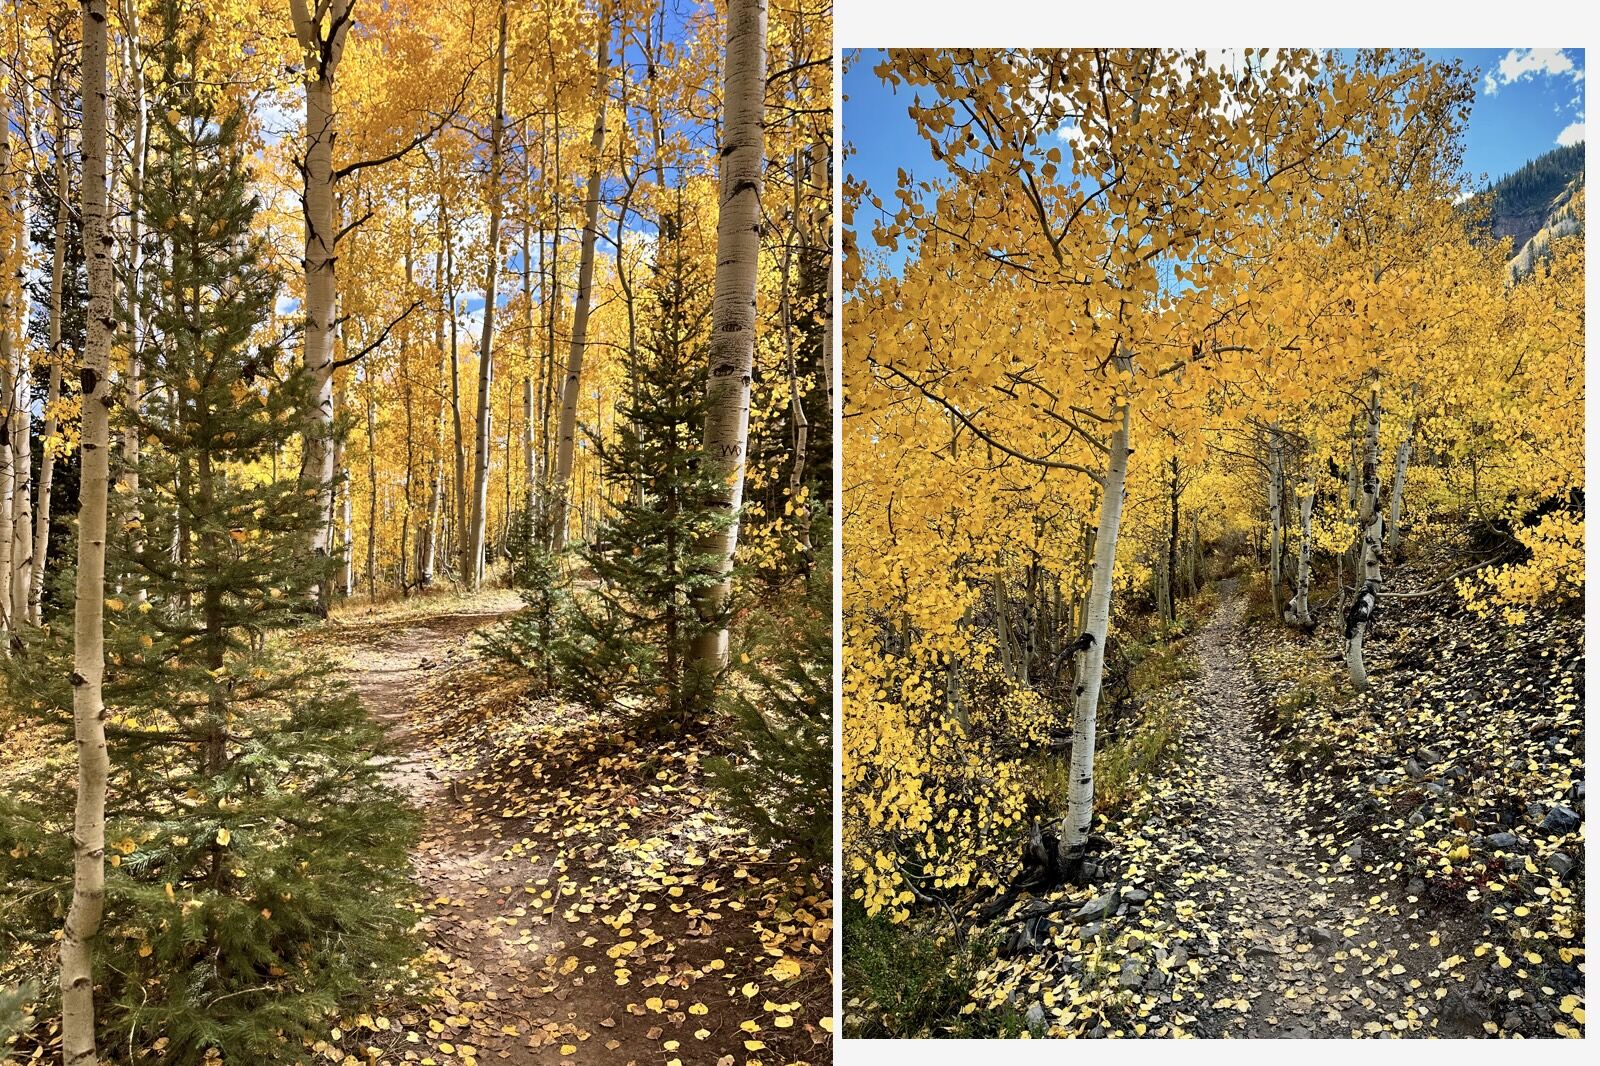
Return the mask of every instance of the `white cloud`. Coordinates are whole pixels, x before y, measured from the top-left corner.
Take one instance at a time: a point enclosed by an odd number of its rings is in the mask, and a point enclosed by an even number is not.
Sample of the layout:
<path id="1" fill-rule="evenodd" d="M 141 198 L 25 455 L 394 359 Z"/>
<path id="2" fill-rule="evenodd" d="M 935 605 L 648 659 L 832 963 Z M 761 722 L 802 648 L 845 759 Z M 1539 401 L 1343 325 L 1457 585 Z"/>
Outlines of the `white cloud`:
<path id="1" fill-rule="evenodd" d="M 1585 141 L 1585 124 L 1581 122 L 1574 122 L 1565 127 L 1557 136 L 1556 143 L 1561 146 L 1567 146 Z"/>
<path id="2" fill-rule="evenodd" d="M 1563 49 L 1511 49 L 1500 59 L 1497 71 L 1486 71 L 1484 77 L 1484 88 L 1487 93 L 1493 94 L 1501 87 L 1537 75 L 1553 76 L 1566 75 L 1580 83 L 1584 77 L 1584 70 L 1576 66 L 1570 56 Z"/>

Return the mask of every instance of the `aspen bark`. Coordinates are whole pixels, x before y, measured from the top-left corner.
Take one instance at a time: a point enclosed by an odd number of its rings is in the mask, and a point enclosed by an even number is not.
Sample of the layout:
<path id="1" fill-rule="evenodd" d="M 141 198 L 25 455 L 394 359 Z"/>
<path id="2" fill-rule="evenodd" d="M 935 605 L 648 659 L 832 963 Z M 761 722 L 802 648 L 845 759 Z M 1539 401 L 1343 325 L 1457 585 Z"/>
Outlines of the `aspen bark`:
<path id="1" fill-rule="evenodd" d="M 610 8 L 602 5 L 597 56 L 596 112 L 591 141 L 592 169 L 587 182 L 585 197 L 585 222 L 581 240 L 580 263 L 569 356 L 562 389 L 552 507 L 552 547 L 558 551 L 565 546 L 568 534 L 571 476 L 573 464 L 581 378 L 590 313 L 605 133 L 610 34 Z"/>
<path id="2" fill-rule="evenodd" d="M 1069 773 L 1068 808 L 1061 827 L 1059 848 L 1062 863 L 1070 870 L 1077 866 L 1088 840 L 1093 814 L 1097 706 L 1103 677 L 1105 645 L 1111 608 L 1112 580 L 1127 476 L 1131 411 L 1125 404 L 1111 437 L 1090 573 L 1090 585 L 1084 608 L 1084 630 L 1077 640 L 1072 745 Z M 1128 369 L 1127 358 L 1117 359 L 1117 370 Z"/>
<path id="3" fill-rule="evenodd" d="M 1270 524 L 1269 533 L 1269 571 L 1271 586 L 1271 599 L 1273 618 L 1281 617 L 1283 522 L 1282 507 L 1284 475 L 1283 470 L 1283 451 L 1281 435 L 1276 424 L 1268 429 L 1269 479 L 1268 487 Z"/>
<path id="4" fill-rule="evenodd" d="M 1346 622 L 1347 663 L 1352 684 L 1359 692 L 1369 686 L 1363 655 L 1363 642 L 1382 585 L 1381 558 L 1384 519 L 1379 503 L 1379 491 L 1377 471 L 1381 409 L 1378 389 L 1375 385 L 1371 392 L 1368 427 L 1363 449 L 1359 520 L 1361 528 L 1360 561 L 1356 598 Z"/>
<path id="5" fill-rule="evenodd" d="M 109 463 L 109 357 L 114 325 L 111 294 L 113 238 L 107 213 L 107 17 L 105 0 L 82 0 L 82 66 L 83 162 L 81 213 L 89 298 L 82 380 L 81 478 L 74 619 L 73 705 L 78 771 L 73 835 L 73 893 L 65 921 L 60 952 L 60 985 L 63 999 L 62 1050 L 64 1066 L 90 1066 L 97 1062 L 91 946 L 100 926 L 104 900 L 104 813 L 109 762 L 105 736 L 102 685 L 104 662 L 104 584 Z"/>
<path id="6" fill-rule="evenodd" d="M 13 238 L 13 229 L 18 212 L 14 196 L 17 184 L 13 180 L 13 156 L 10 137 L 11 104 L 8 96 L 0 95 L 0 170 L 0 225 L 5 227 L 0 233 L 0 579 L 5 595 L 0 595 L 0 655 L 8 654 L 14 621 L 9 593 L 9 581 L 13 562 L 14 534 L 15 451 L 13 441 L 18 392 L 16 378 L 21 376 L 18 361 L 22 337 L 13 338 L 13 324 L 21 320 L 13 286 L 20 291 L 24 274 L 22 259 L 17 253 L 24 247 L 26 232 Z"/>
<path id="7" fill-rule="evenodd" d="M 1403 494 L 1409 463 L 1413 448 L 1413 439 L 1415 419 L 1414 415 L 1408 422 L 1405 434 L 1398 447 L 1395 462 L 1390 498 L 1390 511 L 1387 534 L 1387 550 L 1392 558 L 1399 549 Z"/>
<path id="8" fill-rule="evenodd" d="M 352 0 L 309 0 L 290 0 L 294 30 L 303 53 L 306 114 L 306 141 L 303 165 L 305 330 L 303 363 L 312 380 L 313 398 L 307 421 L 301 484 L 319 500 L 320 521 L 311 528 L 309 548 L 320 559 L 330 555 L 335 496 L 333 354 L 336 303 L 335 245 L 337 237 L 334 198 L 333 144 L 335 139 L 334 78 L 350 24 Z M 314 585 L 310 594 L 324 609 L 322 590 Z"/>
<path id="9" fill-rule="evenodd" d="M 485 303 L 479 350 L 479 374 L 470 534 L 463 540 L 462 579 L 469 590 L 477 590 L 484 576 L 488 494 L 490 417 L 494 366 L 493 337 L 500 254 L 500 228 L 503 208 L 500 190 L 502 172 L 506 68 L 507 11 L 505 0 L 500 1 L 498 19 L 498 36 L 493 118 L 491 124 L 491 157 L 488 181 L 489 223 L 484 295 Z"/>
<path id="10" fill-rule="evenodd" d="M 756 294 L 763 182 L 767 28 L 767 0 L 729 0 L 725 59 L 722 137 L 718 162 L 719 208 L 703 461 L 719 488 L 706 505 L 730 516 L 725 529 L 698 546 L 701 552 L 718 557 L 721 579 L 696 591 L 695 604 L 703 629 L 692 646 L 692 661 L 710 669 L 720 669 L 727 662 L 727 629 L 721 622 L 731 591 L 732 568 L 738 540 L 738 516 L 743 497 L 753 359 L 756 331 Z"/>
<path id="11" fill-rule="evenodd" d="M 1309 627 L 1312 622 L 1309 611 L 1309 593 L 1311 578 L 1311 535 L 1315 493 L 1315 481 L 1311 480 L 1304 493 L 1298 497 L 1298 504 L 1300 521 L 1296 576 L 1296 590 L 1287 618 L 1304 627 Z"/>

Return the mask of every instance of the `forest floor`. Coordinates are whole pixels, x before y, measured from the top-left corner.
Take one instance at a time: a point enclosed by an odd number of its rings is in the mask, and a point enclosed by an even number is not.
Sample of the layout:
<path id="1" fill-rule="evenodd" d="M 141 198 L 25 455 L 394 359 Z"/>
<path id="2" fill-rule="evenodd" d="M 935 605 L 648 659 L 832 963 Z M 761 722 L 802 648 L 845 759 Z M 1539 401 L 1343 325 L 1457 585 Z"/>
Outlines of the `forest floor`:
<path id="1" fill-rule="evenodd" d="M 1233 964 L 1213 971 L 1201 994 L 1205 1034 L 1246 1037 L 1341 1038 L 1359 1032 L 1404 1032 L 1417 1016 L 1419 976 L 1434 972 L 1448 955 L 1417 912 L 1404 919 L 1380 897 L 1356 898 L 1357 887 L 1322 875 L 1324 858 L 1300 832 L 1296 792 L 1275 761 L 1261 725 L 1269 695 L 1251 674 L 1236 578 L 1221 581 L 1221 605 L 1194 638 L 1194 654 L 1201 668 L 1193 737 L 1198 764 L 1196 785 L 1211 816 L 1198 827 L 1205 847 L 1229 876 L 1213 921 L 1225 931 L 1224 953 Z M 1435 1036 L 1476 1035 L 1453 1023 Z"/>
<path id="2" fill-rule="evenodd" d="M 1343 676 L 1336 611 L 1311 635 L 1261 620 L 1235 579 L 1223 578 L 1217 608 L 1168 652 L 1190 663 L 1173 681 L 1140 692 L 1113 716 L 1097 765 L 1115 749 L 1145 751 L 1141 767 L 1097 811 L 1103 873 L 1094 884 L 1020 893 L 996 916 L 953 929 L 948 914 L 929 914 L 900 935 L 869 919 L 860 940 L 847 939 L 845 1021 L 850 1035 L 1329 1037 L 1581 1036 L 1584 1030 L 1583 629 L 1579 611 L 1538 609 L 1519 625 L 1471 615 L 1451 593 L 1384 602 L 1369 649 L 1370 690 L 1354 693 Z M 894 986 L 885 964 L 921 938 L 938 945 L 943 999 Z M 1459 562 L 1443 559 L 1396 568 L 1391 589 L 1427 589 Z"/>
<path id="3" fill-rule="evenodd" d="M 710 748 L 700 739 L 636 742 L 613 723 L 576 707 L 532 696 L 528 679 L 495 668 L 476 654 L 473 636 L 521 606 L 512 593 L 491 592 L 363 613 L 348 609 L 315 638 L 336 660 L 394 742 L 390 777 L 422 812 L 425 826 L 413 860 L 428 993 L 417 1001 L 344 1021 L 321 1050 L 333 1061 L 549 1064 L 831 1062 L 831 902 L 828 887 L 797 867 L 773 861 L 719 814 L 700 770 Z"/>

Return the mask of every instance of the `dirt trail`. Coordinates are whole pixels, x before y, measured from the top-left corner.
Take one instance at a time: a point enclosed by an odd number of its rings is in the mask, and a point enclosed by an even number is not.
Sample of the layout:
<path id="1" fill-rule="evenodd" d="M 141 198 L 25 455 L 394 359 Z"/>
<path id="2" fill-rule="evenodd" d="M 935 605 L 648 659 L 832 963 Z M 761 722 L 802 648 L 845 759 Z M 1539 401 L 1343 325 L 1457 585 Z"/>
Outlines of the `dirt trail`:
<path id="1" fill-rule="evenodd" d="M 413 712 L 423 695 L 475 662 L 472 635 L 520 608 L 522 602 L 511 592 L 493 591 L 475 597 L 444 613 L 350 621 L 335 630 L 331 650 L 345 662 L 345 676 L 359 693 L 372 716 L 384 724 L 396 748 L 389 777 L 423 813 L 425 821 L 414 861 L 414 875 L 433 905 L 420 930 L 454 975 L 482 990 L 482 1014 L 470 1025 L 451 1026 L 449 1014 L 439 1020 L 449 1035 L 487 1059 L 520 1065 L 543 1061 L 526 1040 L 548 1008 L 537 1010 L 533 941 L 511 939 L 496 930 L 526 913 L 517 900 L 530 873 L 527 862 L 506 855 L 506 842 L 462 802 L 462 780 L 471 766 L 446 756 L 421 731 L 426 722 Z"/>
<path id="2" fill-rule="evenodd" d="M 1202 669 L 1196 739 L 1202 784 L 1211 812 L 1205 831 L 1217 863 L 1231 874 L 1218 900 L 1219 968 L 1204 1001 L 1234 1003 L 1213 1013 L 1210 1036 L 1347 1038 L 1355 1031 L 1390 1031 L 1407 1023 L 1401 1003 L 1409 983 L 1439 964 L 1421 926 L 1367 905 L 1350 882 L 1327 876 L 1327 857 L 1319 856 L 1294 828 L 1299 800 L 1274 767 L 1257 716 L 1261 696 L 1248 668 L 1239 625 L 1243 607 L 1231 579 L 1222 583 L 1222 604 L 1194 641 Z M 1331 868 L 1335 872 L 1355 861 L 1339 858 Z"/>

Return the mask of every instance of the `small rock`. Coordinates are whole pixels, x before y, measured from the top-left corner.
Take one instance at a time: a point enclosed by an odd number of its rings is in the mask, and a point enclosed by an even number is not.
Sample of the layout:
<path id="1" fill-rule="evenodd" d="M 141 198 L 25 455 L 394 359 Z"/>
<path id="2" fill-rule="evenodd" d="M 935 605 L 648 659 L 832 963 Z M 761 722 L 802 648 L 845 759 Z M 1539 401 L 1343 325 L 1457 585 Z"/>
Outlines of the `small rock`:
<path id="1" fill-rule="evenodd" d="M 1028 1008 L 1025 1017 L 1026 1024 L 1031 1028 L 1038 1028 L 1044 1026 L 1045 1016 L 1045 1012 L 1042 1003 L 1036 1002 Z"/>
<path id="2" fill-rule="evenodd" d="M 1575 859 L 1563 852 L 1556 852 L 1549 855 L 1548 863 L 1552 871 L 1559 877 L 1565 879 L 1576 866 Z"/>
<path id="3" fill-rule="evenodd" d="M 1092 939 L 1099 936 L 1103 928 L 1103 923 L 1099 922 L 1091 922 L 1083 925 L 1079 932 L 1080 939 Z"/>
<path id="4" fill-rule="evenodd" d="M 1541 824 L 1541 828 L 1547 832 L 1562 833 L 1570 832 L 1578 828 L 1582 820 L 1580 816 L 1574 810 L 1562 805 L 1553 806 Z"/>
<path id="5" fill-rule="evenodd" d="M 1498 850 L 1514 850 L 1521 845 L 1522 841 L 1516 834 L 1509 832 L 1498 832 L 1485 837 L 1485 843 L 1489 846 Z"/>
<path id="6" fill-rule="evenodd" d="M 1420 878 L 1414 878 L 1406 885 L 1406 894 L 1409 896 L 1416 896 L 1420 897 L 1425 889 L 1425 882 Z"/>
<path id="7" fill-rule="evenodd" d="M 1444 796 L 1448 790 L 1444 784 L 1437 782 L 1429 782 L 1423 786 L 1423 791 L 1431 796 L 1438 797 Z"/>
<path id="8" fill-rule="evenodd" d="M 1408 824 L 1414 827 L 1423 825 L 1427 821 L 1427 817 L 1420 809 L 1412 812 L 1407 819 Z"/>
<path id="9" fill-rule="evenodd" d="M 1366 854 L 1363 842 L 1361 840 L 1357 840 L 1352 843 L 1344 850 L 1343 855 L 1355 862 L 1361 862 Z"/>
<path id="10" fill-rule="evenodd" d="M 1443 756 L 1434 749 L 1430 747 L 1424 747 L 1418 750 L 1417 757 L 1426 765 L 1432 765 L 1443 761 Z"/>
<path id="11" fill-rule="evenodd" d="M 1314 946 L 1324 947 L 1335 943 L 1338 939 L 1338 935 L 1329 928 L 1318 926 L 1311 926 L 1306 931 L 1308 936 Z"/>
<path id="12" fill-rule="evenodd" d="M 1144 982 L 1144 973 L 1137 963 L 1131 961 L 1124 963 L 1119 973 L 1118 982 L 1123 989 L 1133 989 L 1140 988 Z"/>
<path id="13" fill-rule="evenodd" d="M 1121 898 L 1124 903 L 1135 905 L 1141 905 L 1150 899 L 1150 893 L 1146 890 L 1134 888 L 1123 889 Z"/>
<path id="14" fill-rule="evenodd" d="M 1578 781 L 1573 787 L 1571 794 L 1571 801 L 1575 806 L 1581 810 L 1584 806 L 1585 801 L 1586 781 Z"/>
<path id="15" fill-rule="evenodd" d="M 1073 920 L 1081 924 L 1104 918 L 1112 914 L 1118 905 L 1118 890 L 1113 887 L 1104 894 L 1088 902 L 1073 915 Z"/>
<path id="16" fill-rule="evenodd" d="M 1416 758 L 1412 757 L 1407 759 L 1404 765 L 1405 772 L 1412 778 L 1419 779 L 1424 776 L 1424 767 Z"/>
<path id="17" fill-rule="evenodd" d="M 1251 946 L 1246 953 L 1246 958 L 1260 958 L 1275 957 L 1279 954 L 1276 948 L 1268 944 L 1262 944 L 1258 943 Z"/>

